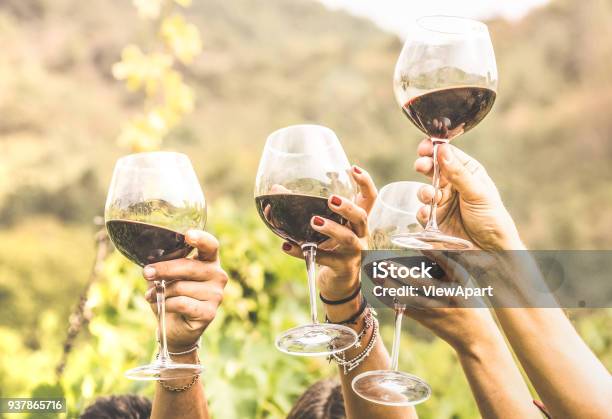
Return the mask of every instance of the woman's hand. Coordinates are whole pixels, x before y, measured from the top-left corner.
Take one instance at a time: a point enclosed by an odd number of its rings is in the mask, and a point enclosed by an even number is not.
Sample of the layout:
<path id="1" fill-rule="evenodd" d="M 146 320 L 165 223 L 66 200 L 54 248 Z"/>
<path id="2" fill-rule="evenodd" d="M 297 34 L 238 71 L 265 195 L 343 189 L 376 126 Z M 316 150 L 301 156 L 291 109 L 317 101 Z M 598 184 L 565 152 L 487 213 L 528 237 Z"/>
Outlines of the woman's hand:
<path id="1" fill-rule="evenodd" d="M 513 220 L 505 208 L 495 185 L 481 164 L 465 153 L 449 144 L 441 144 L 438 149 L 438 160 L 441 175 L 440 186 L 441 193 L 438 197 L 437 219 L 440 230 L 446 234 L 469 240 L 478 247 L 487 250 L 512 250 L 524 248 Z M 415 170 L 431 177 L 433 173 L 433 143 L 427 138 L 419 144 L 418 151 L 419 158 L 414 163 Z M 426 205 L 418 212 L 417 217 L 424 226 L 429 218 L 430 206 L 433 195 L 433 186 L 426 186 L 419 193 L 419 199 Z"/>
<path id="2" fill-rule="evenodd" d="M 179 352 L 192 348 L 196 343 L 206 328 L 212 321 L 223 298 L 223 290 L 229 278 L 220 265 L 218 254 L 219 244 L 215 237 L 206 232 L 198 230 L 190 230 L 186 235 L 186 242 L 198 250 L 194 258 L 184 258 L 147 265 L 143 270 L 143 275 L 150 286 L 145 296 L 154 311 L 156 311 L 156 295 L 153 281 L 166 280 L 166 322 L 168 346 L 170 352 Z"/>
<path id="3" fill-rule="evenodd" d="M 318 246 L 316 259 L 318 264 L 323 265 L 317 276 L 317 282 L 319 290 L 322 296 L 331 300 L 339 300 L 351 295 L 359 284 L 359 276 L 361 256 L 361 250 L 367 248 L 367 216 L 373 205 L 377 195 L 377 190 L 369 174 L 354 165 L 351 175 L 359 187 L 360 191 L 355 202 L 346 199 L 335 195 L 331 196 L 328 201 L 329 208 L 347 220 L 348 224 L 342 225 L 331 220 L 316 216 L 311 219 L 311 228 L 331 238 Z M 281 247 L 286 253 L 299 258 L 303 258 L 302 250 L 297 246 L 285 241 Z"/>

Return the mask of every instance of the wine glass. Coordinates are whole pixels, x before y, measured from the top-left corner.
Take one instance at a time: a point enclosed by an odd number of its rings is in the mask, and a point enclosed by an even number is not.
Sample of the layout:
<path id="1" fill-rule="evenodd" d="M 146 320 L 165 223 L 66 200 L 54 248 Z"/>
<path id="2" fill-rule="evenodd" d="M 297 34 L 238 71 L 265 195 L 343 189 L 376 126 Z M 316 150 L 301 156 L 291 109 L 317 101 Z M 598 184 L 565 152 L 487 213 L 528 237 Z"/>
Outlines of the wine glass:
<path id="1" fill-rule="evenodd" d="M 305 258 L 310 298 L 311 324 L 295 327 L 285 332 L 276 339 L 276 346 L 280 351 L 294 355 L 309 356 L 328 355 L 346 350 L 357 342 L 357 334 L 350 328 L 342 325 L 327 323 L 318 323 L 315 262 L 317 247 L 329 238 L 312 229 L 310 222 L 314 216 L 320 216 L 345 225 L 346 220 L 330 210 L 327 199 L 334 194 L 353 201 L 357 189 L 349 175 L 350 166 L 344 151 L 334 132 L 328 128 L 316 125 L 296 125 L 280 129 L 268 135 L 257 173 L 255 188 L 255 203 L 260 216 L 266 225 L 281 238 L 301 247 Z"/>
<path id="2" fill-rule="evenodd" d="M 141 267 L 152 263 L 187 257 L 194 249 L 185 242 L 185 233 L 190 229 L 203 229 L 206 219 L 206 206 L 204 196 L 197 177 L 187 155 L 173 152 L 147 152 L 129 155 L 121 158 L 116 163 L 106 202 L 105 213 L 106 227 L 110 238 L 119 252 Z M 159 351 L 156 358 L 151 364 L 138 367 L 125 372 L 128 378 L 136 380 L 163 380 L 184 378 L 200 374 L 202 370 L 201 365 L 175 363 L 170 357 L 167 347 L 165 323 L 165 280 L 153 282 L 156 290 L 159 345 Z"/>
<path id="3" fill-rule="evenodd" d="M 417 232 L 422 229 L 415 216 L 421 205 L 416 193 L 425 184 L 405 181 L 392 183 L 383 187 L 380 191 L 368 219 L 369 239 L 369 248 L 373 250 L 390 249 L 398 249 L 395 241 L 396 237 Z M 431 394 L 431 388 L 425 381 L 418 377 L 398 370 L 398 365 L 402 318 L 406 305 L 394 300 L 395 322 L 391 370 L 377 370 L 364 372 L 356 376 L 352 382 L 352 388 L 360 397 L 375 403 L 392 406 L 408 406 L 420 403 L 428 399 Z"/>
<path id="4" fill-rule="evenodd" d="M 487 27 L 484 23 L 466 18 L 447 16 L 429 16 L 419 18 L 403 47 L 395 68 L 393 86 L 396 100 L 409 120 L 433 141 L 433 161 L 434 165 L 433 182 L 436 198 L 439 187 L 440 175 L 438 164 L 438 148 L 440 144 L 447 143 L 477 125 L 490 111 L 496 98 L 497 72 L 495 56 Z M 436 218 L 437 203 L 432 199 L 430 215 L 425 231 L 414 234 L 410 233 L 395 240 L 398 245 L 409 248 L 424 242 L 434 249 L 459 250 L 473 248 L 472 243 L 463 239 L 443 234 L 439 230 Z"/>

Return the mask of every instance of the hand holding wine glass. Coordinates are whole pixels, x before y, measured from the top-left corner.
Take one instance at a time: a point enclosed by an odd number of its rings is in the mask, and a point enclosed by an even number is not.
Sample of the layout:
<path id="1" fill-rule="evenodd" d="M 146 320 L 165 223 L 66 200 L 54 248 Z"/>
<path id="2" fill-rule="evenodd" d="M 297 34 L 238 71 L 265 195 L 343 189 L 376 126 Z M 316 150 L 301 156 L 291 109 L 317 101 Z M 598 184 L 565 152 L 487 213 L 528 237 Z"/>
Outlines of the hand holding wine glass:
<path id="1" fill-rule="evenodd" d="M 440 179 L 437 154 L 438 148 L 470 130 L 483 120 L 491 109 L 496 98 L 497 72 L 495 57 L 487 26 L 481 22 L 466 18 L 447 16 L 427 16 L 418 19 L 402 49 L 395 68 L 393 83 L 395 98 L 405 115 L 417 128 L 428 136 L 432 144 L 433 166 L 432 182 L 434 190 L 432 196 L 437 195 Z M 394 240 L 396 244 L 406 248 L 423 248 L 465 250 L 474 246 L 465 238 L 443 233 L 439 228 L 436 217 L 436 201 L 432 199 L 430 214 L 424 231 L 397 236 Z"/>
<path id="2" fill-rule="evenodd" d="M 143 275 L 149 283 L 149 288 L 145 296 L 155 313 L 157 309 L 154 281 L 166 280 L 166 320 L 168 349 L 172 352 L 185 352 L 196 345 L 202 334 L 215 317 L 218 308 L 222 301 L 224 288 L 228 280 L 228 276 L 221 266 L 218 255 L 219 244 L 216 238 L 209 233 L 199 230 L 189 230 L 186 235 L 186 242 L 197 250 L 195 258 L 186 258 L 150 264 L 143 271 Z"/>
<path id="3" fill-rule="evenodd" d="M 354 165 L 351 174 L 360 191 L 354 202 L 338 197 L 332 197 L 328 199 L 328 205 L 330 210 L 348 220 L 349 224 L 341 225 L 332 220 L 323 218 L 323 225 L 318 225 L 312 221 L 312 228 L 329 238 L 319 246 L 317 261 L 320 267 L 317 277 L 317 286 L 321 295 L 325 298 L 331 300 L 341 300 L 353 294 L 359 283 L 359 277 L 361 257 L 361 251 L 367 248 L 367 216 L 376 199 L 377 191 L 373 181 L 366 171 Z M 295 257 L 303 259 L 303 255 L 299 247 L 294 245 L 287 241 L 282 244 L 283 251 Z"/>
<path id="4" fill-rule="evenodd" d="M 276 339 L 276 348 L 288 354 L 306 356 L 328 355 L 343 351 L 355 344 L 357 340 L 357 333 L 349 327 L 340 324 L 320 323 L 317 314 L 316 263 L 319 246 L 327 240 L 326 236 L 316 229 L 319 220 L 327 219 L 339 225 L 346 224 L 347 219 L 331 210 L 327 203 L 336 198 L 341 202 L 354 200 L 355 187 L 349 174 L 351 170 L 348 160 L 334 132 L 328 128 L 316 125 L 296 125 L 277 130 L 268 136 L 260 162 L 255 184 L 255 203 L 261 219 L 276 234 L 301 249 L 305 260 L 310 298 L 310 309 L 311 323 L 289 329 Z"/>
<path id="5" fill-rule="evenodd" d="M 440 169 L 440 189 L 436 201 L 436 212 L 439 228 L 445 234 L 469 240 L 478 247 L 485 250 L 510 249 L 520 249 L 524 248 L 513 220 L 504 206 L 496 186 L 482 165 L 469 155 L 451 145 L 446 144 L 439 146 L 438 161 Z M 427 139 L 418 144 L 418 157 L 413 167 L 419 172 L 431 177 L 433 173 L 433 144 Z M 425 226 L 430 215 L 430 205 L 432 201 L 434 190 L 431 185 L 421 187 L 418 196 L 424 205 L 417 214 L 418 220 Z"/>
<path id="6" fill-rule="evenodd" d="M 119 252 L 142 268 L 152 264 L 186 258 L 194 249 L 184 236 L 188 230 L 203 228 L 206 220 L 206 203 L 197 177 L 189 159 L 186 155 L 172 152 L 149 152 L 129 155 L 121 158 L 116 163 L 108 193 L 105 209 L 106 227 L 111 240 Z M 125 374 L 128 378 L 139 380 L 168 380 L 198 376 L 202 371 L 201 365 L 189 362 L 181 363 L 172 360 L 168 348 L 166 321 L 166 278 L 154 278 L 154 285 L 158 323 L 158 333 L 159 351 L 154 361 L 149 364 L 131 369 Z M 144 273 L 151 272 L 149 266 Z"/>

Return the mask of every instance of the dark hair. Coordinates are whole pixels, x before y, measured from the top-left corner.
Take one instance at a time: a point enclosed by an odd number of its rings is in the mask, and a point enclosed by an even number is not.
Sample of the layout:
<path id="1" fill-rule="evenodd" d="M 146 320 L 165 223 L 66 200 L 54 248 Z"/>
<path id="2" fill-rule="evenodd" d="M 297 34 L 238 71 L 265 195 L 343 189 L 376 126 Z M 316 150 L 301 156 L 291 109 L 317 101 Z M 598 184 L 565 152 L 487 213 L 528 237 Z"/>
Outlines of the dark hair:
<path id="1" fill-rule="evenodd" d="M 151 414 L 151 401 L 145 397 L 134 395 L 119 395 L 121 396 L 100 397 L 84 411 L 80 418 L 83 419 L 148 419 Z"/>
<path id="2" fill-rule="evenodd" d="M 340 384 L 336 381 L 329 379 L 320 381 L 309 387 L 303 395 L 298 400 L 286 419 L 345 419 L 346 416 L 342 392 Z"/>

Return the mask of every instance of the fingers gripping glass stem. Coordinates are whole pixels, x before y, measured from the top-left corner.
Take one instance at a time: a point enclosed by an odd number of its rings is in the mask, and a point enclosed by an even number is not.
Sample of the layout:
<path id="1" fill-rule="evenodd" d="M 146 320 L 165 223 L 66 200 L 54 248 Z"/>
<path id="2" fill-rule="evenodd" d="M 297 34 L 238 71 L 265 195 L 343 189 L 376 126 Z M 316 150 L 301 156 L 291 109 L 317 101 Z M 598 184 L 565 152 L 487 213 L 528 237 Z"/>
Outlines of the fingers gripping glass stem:
<path id="1" fill-rule="evenodd" d="M 428 221 L 425 230 L 428 232 L 439 232 L 436 213 L 437 211 L 437 198 L 440 187 L 440 168 L 438 162 L 438 152 L 439 146 L 442 142 L 432 138 L 431 140 L 433 144 L 433 180 L 432 184 L 434 188 L 434 192 L 430 206 L 430 212 Z"/>

